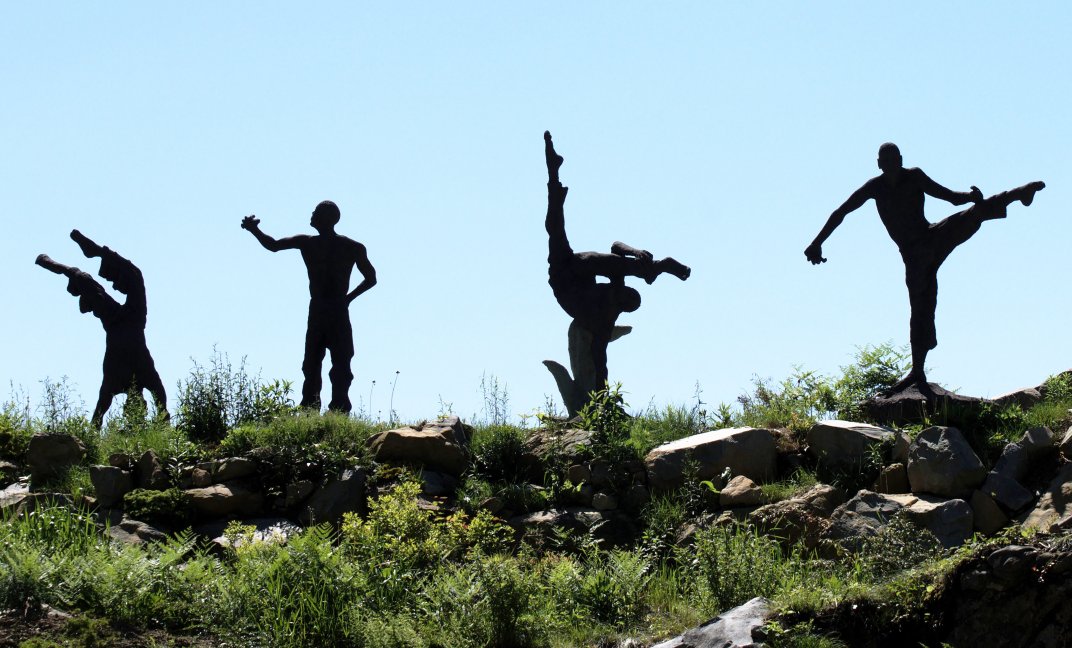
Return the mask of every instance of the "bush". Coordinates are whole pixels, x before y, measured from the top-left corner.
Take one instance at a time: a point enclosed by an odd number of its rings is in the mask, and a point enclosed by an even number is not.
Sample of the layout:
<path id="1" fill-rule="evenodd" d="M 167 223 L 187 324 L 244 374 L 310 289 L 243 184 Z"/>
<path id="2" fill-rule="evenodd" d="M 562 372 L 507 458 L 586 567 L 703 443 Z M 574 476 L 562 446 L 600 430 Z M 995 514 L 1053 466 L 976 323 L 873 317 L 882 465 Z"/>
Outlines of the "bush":
<path id="1" fill-rule="evenodd" d="M 492 425 L 475 428 L 472 441 L 473 468 L 476 473 L 489 480 L 514 482 L 524 478 L 525 432 L 519 428 L 507 425 Z"/>
<path id="2" fill-rule="evenodd" d="M 190 521 L 193 512 L 190 497 L 183 491 L 177 488 L 171 488 L 161 491 L 142 489 L 135 489 L 125 494 L 123 498 L 125 514 L 130 517 L 141 521 L 164 524 L 172 526 L 182 526 Z"/>

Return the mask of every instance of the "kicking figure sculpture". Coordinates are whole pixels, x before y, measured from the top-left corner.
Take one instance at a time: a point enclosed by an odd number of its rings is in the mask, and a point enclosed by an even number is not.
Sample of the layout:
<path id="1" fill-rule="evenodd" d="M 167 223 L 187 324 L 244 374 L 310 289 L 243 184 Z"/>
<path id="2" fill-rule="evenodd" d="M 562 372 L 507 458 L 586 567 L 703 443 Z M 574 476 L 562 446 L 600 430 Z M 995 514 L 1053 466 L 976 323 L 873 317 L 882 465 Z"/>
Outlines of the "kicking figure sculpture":
<path id="1" fill-rule="evenodd" d="M 873 199 L 880 217 L 890 236 L 897 245 L 904 261 L 910 302 L 910 338 L 912 354 L 912 371 L 886 394 L 894 394 L 913 386 L 927 387 L 924 369 L 927 352 L 937 346 L 935 323 L 938 270 L 953 249 L 966 241 L 978 231 L 983 221 L 1006 217 L 1006 207 L 1016 200 L 1030 206 L 1036 193 L 1046 186 L 1039 180 L 986 198 L 974 185 L 969 192 L 953 191 L 932 180 L 919 168 L 903 168 L 900 151 L 895 144 L 885 143 L 879 148 L 877 164 L 882 173 L 866 182 L 832 213 L 820 232 L 804 252 L 807 260 L 816 265 L 827 261 L 822 255 L 822 244 L 843 221 L 846 215 L 862 206 L 868 199 Z M 972 201 L 972 206 L 935 223 L 928 222 L 924 215 L 925 194 L 959 206 Z"/>
<path id="2" fill-rule="evenodd" d="M 76 268 L 56 262 L 43 253 L 37 257 L 36 264 L 52 272 L 69 277 L 67 292 L 79 298 L 79 306 L 82 313 L 92 312 L 101 322 L 106 332 L 106 347 L 103 362 L 103 377 L 97 402 L 91 419 L 94 426 L 100 429 L 105 414 L 115 396 L 129 392 L 142 400 L 141 391 L 146 388 L 154 398 L 157 411 L 167 421 L 166 396 L 164 387 L 147 346 L 144 333 L 147 320 L 147 305 L 144 281 L 140 270 L 131 262 L 110 249 L 99 245 L 83 235 L 76 228 L 70 235 L 87 258 L 101 257 L 99 276 L 111 282 L 115 290 L 126 295 L 126 301 L 121 305 L 90 275 Z"/>
<path id="3" fill-rule="evenodd" d="M 635 311 L 642 304 L 639 292 L 625 285 L 625 276 L 640 277 L 650 284 L 661 274 L 666 273 L 685 281 L 690 275 L 691 269 L 670 257 L 656 260 L 650 252 L 616 242 L 612 245 L 610 254 L 593 252 L 574 252 L 565 231 L 564 204 L 568 188 L 561 184 L 558 173 L 564 159 L 555 152 L 550 133 L 544 132 L 545 152 L 548 175 L 548 203 L 545 225 L 549 238 L 548 281 L 559 304 L 573 319 L 569 331 L 570 361 L 573 377 L 558 362 L 543 361 L 555 378 L 565 405 L 571 416 L 576 414 L 587 401 L 589 393 L 606 388 L 608 375 L 607 360 L 607 347 L 610 342 L 629 332 L 631 328 L 614 326 L 621 313 Z M 597 277 L 605 277 L 610 282 L 598 282 Z"/>

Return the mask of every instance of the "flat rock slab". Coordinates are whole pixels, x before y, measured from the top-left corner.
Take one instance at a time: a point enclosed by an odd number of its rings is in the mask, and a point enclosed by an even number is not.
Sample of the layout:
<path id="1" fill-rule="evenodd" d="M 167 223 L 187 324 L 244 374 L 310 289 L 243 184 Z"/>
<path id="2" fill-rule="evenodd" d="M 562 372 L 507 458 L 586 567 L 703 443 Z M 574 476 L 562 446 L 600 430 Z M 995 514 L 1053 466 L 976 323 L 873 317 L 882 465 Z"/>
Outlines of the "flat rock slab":
<path id="1" fill-rule="evenodd" d="M 697 478 L 704 480 L 716 478 L 728 468 L 732 476 L 743 475 L 756 482 L 771 480 L 776 474 L 777 451 L 774 434 L 770 430 L 761 428 L 740 427 L 717 430 L 689 436 L 657 447 L 650 451 L 644 460 L 650 487 L 654 490 L 668 490 L 680 486 L 684 481 L 687 463 L 696 462 Z"/>
<path id="2" fill-rule="evenodd" d="M 889 445 L 889 458 L 898 461 L 907 458 L 908 442 L 907 437 L 890 428 L 842 420 L 829 420 L 816 423 L 807 433 L 808 451 L 821 463 L 832 468 L 858 468 L 866 462 L 873 446 Z"/>
<path id="3" fill-rule="evenodd" d="M 772 614 L 770 601 L 761 597 L 756 597 L 743 604 L 724 613 L 702 625 L 692 629 L 677 637 L 655 645 L 651 648 L 755 648 L 761 645 L 753 639 L 752 632 L 766 624 Z"/>
<path id="4" fill-rule="evenodd" d="M 888 396 L 878 396 L 864 402 L 864 408 L 870 418 L 888 425 L 900 426 L 922 422 L 940 413 L 944 414 L 948 420 L 958 420 L 962 413 L 974 412 L 991 401 L 975 397 L 963 396 L 947 390 L 932 382 L 924 385 L 912 385 L 903 390 Z"/>

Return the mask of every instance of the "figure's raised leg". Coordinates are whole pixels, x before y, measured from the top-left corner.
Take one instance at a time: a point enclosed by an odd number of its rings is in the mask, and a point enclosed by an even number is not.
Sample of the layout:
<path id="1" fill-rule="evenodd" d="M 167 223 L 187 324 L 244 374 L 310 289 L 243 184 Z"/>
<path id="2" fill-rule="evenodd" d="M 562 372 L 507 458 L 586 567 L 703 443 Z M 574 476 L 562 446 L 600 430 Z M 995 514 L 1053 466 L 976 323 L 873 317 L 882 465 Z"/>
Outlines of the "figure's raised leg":
<path id="1" fill-rule="evenodd" d="M 555 151 L 551 135 L 548 130 L 544 132 L 545 147 L 545 155 L 549 181 L 551 183 L 556 183 L 560 184 L 559 175 L 559 170 L 565 159 Z"/>

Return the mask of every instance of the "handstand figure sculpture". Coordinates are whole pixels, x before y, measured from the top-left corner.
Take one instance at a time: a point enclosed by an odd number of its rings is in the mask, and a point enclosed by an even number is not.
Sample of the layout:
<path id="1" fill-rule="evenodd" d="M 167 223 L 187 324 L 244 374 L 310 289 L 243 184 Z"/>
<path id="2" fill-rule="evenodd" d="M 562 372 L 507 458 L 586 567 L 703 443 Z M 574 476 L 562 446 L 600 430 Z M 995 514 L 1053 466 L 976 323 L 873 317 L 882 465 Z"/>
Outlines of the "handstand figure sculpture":
<path id="1" fill-rule="evenodd" d="M 833 212 L 815 239 L 805 250 L 806 259 L 813 264 L 824 263 L 821 245 L 842 222 L 846 215 L 862 206 L 869 199 L 874 199 L 880 217 L 890 236 L 898 246 L 904 262 L 911 309 L 910 336 L 912 355 L 912 371 L 886 394 L 891 395 L 914 386 L 928 390 L 924 369 L 927 353 L 937 346 L 935 323 L 938 270 L 953 249 L 966 241 L 978 231 L 983 221 L 1006 217 L 1006 207 L 1016 200 L 1030 206 L 1036 193 L 1046 186 L 1039 180 L 987 198 L 974 185 L 969 192 L 953 191 L 933 181 L 919 168 L 903 168 L 900 151 L 895 144 L 885 143 L 879 148 L 877 164 L 883 173 L 866 182 Z M 925 194 L 959 206 L 972 201 L 972 206 L 935 223 L 928 222 L 924 215 Z"/>
<path id="2" fill-rule="evenodd" d="M 131 262 L 110 249 L 99 245 L 83 235 L 76 229 L 69 234 L 88 258 L 101 257 L 99 276 L 111 282 L 115 290 L 126 295 L 125 303 L 120 304 L 89 274 L 74 267 L 63 265 L 42 254 L 37 257 L 36 264 L 52 272 L 69 277 L 67 292 L 79 298 L 79 306 L 82 313 L 92 312 L 101 322 L 106 332 L 106 346 L 103 364 L 103 377 L 98 399 L 92 415 L 92 424 L 99 429 L 114 397 L 132 390 L 141 399 L 141 390 L 147 389 L 154 398 L 157 412 L 167 420 L 166 397 L 164 387 L 147 346 L 144 332 L 147 319 L 146 291 L 141 271 Z"/>
<path id="3" fill-rule="evenodd" d="M 593 252 L 574 252 L 567 238 L 564 221 L 564 202 L 569 189 L 560 183 L 558 171 L 564 160 L 555 152 L 550 133 L 544 132 L 545 151 L 548 174 L 548 204 L 545 224 L 549 239 L 549 283 L 559 304 L 573 319 L 569 331 L 572 379 L 564 367 L 553 361 L 544 362 L 555 378 L 565 405 L 572 417 L 587 401 L 590 392 L 605 388 L 608 376 L 607 361 L 607 346 L 613 340 L 629 332 L 630 328 L 614 326 L 620 313 L 636 311 L 641 302 L 639 291 L 625 285 L 625 276 L 641 277 L 649 284 L 664 272 L 685 280 L 690 276 L 690 268 L 671 258 L 654 260 L 651 253 L 615 241 L 610 254 Z M 605 277 L 610 282 L 598 282 L 597 277 Z"/>
<path id="4" fill-rule="evenodd" d="M 333 201 L 322 201 L 312 212 L 310 224 L 318 232 L 316 236 L 298 235 L 277 240 L 263 233 L 259 227 L 259 220 L 251 214 L 242 220 L 241 226 L 252 233 L 261 245 L 272 252 L 291 249 L 300 250 L 308 272 L 310 297 L 304 359 L 302 369 L 304 376 L 301 407 L 320 409 L 321 373 L 325 353 L 330 350 L 332 367 L 329 373 L 332 391 L 329 409 L 348 413 L 351 409 L 348 391 L 353 378 L 350 365 L 354 352 L 353 337 L 348 308 L 351 302 L 376 284 L 376 272 L 368 258 L 365 245 L 335 232 L 335 225 L 340 221 L 340 210 Z M 362 281 L 350 292 L 349 287 L 352 271 L 355 265 L 362 276 Z"/>

